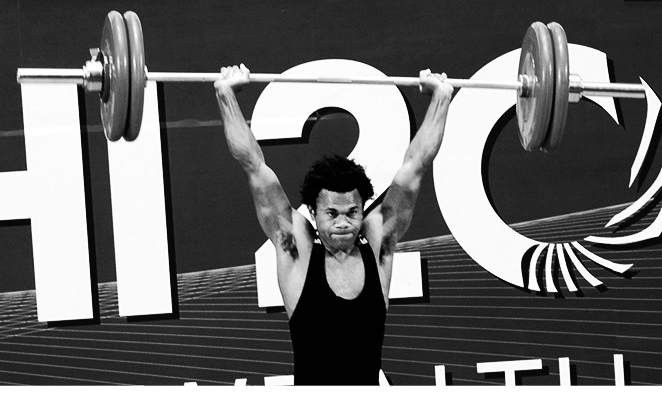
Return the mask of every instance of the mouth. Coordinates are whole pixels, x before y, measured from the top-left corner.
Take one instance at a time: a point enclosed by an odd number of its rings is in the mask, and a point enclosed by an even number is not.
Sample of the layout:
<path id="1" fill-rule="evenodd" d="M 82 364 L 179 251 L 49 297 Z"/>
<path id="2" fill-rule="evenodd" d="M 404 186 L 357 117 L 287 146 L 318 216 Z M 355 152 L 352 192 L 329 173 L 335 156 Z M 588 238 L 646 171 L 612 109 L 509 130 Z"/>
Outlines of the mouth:
<path id="1" fill-rule="evenodd" d="M 343 238 L 352 237 L 353 235 L 353 233 L 349 232 L 339 232 L 337 233 L 331 233 L 332 236 L 335 236 Z"/>

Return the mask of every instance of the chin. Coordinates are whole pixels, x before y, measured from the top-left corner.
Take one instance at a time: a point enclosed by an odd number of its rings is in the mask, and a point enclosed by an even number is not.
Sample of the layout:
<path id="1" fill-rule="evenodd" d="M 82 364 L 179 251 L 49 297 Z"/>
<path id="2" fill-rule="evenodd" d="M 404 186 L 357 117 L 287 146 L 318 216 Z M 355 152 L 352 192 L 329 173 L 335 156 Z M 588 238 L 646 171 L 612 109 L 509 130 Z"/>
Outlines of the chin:
<path id="1" fill-rule="evenodd" d="M 345 236 L 337 236 L 332 239 L 332 241 L 340 246 L 345 247 L 349 247 L 353 246 L 353 245 L 356 240 L 356 235 L 347 235 Z"/>

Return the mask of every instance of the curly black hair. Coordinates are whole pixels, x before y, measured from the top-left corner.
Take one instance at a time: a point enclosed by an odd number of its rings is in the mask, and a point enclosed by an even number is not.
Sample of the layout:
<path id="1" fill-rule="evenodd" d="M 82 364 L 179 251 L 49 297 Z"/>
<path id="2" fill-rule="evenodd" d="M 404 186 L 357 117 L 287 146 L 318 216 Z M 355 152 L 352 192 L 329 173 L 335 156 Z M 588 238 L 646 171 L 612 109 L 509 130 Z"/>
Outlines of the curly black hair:
<path id="1" fill-rule="evenodd" d="M 306 174 L 300 191 L 302 199 L 302 203 L 315 209 L 317 204 L 317 199 L 319 192 L 323 189 L 340 193 L 345 193 L 357 189 L 364 204 L 368 200 L 374 196 L 374 190 L 371 181 L 367 176 L 363 167 L 352 160 L 342 156 L 333 154 L 326 155 L 314 163 Z"/>

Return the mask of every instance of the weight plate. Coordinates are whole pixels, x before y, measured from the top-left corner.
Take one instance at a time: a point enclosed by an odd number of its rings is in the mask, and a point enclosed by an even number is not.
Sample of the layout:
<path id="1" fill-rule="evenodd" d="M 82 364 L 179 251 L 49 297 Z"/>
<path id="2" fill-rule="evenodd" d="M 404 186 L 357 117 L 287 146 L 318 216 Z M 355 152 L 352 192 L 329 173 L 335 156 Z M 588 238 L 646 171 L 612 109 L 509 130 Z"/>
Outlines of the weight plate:
<path id="1" fill-rule="evenodd" d="M 529 83 L 529 87 L 525 96 L 517 96 L 516 109 L 521 144 L 528 151 L 539 149 L 544 142 L 548 131 L 553 102 L 554 90 L 554 77 L 553 73 L 554 63 L 551 36 L 546 25 L 540 22 L 534 22 L 527 30 L 523 41 L 518 70 L 519 75 L 525 75 Z"/>
<path id="2" fill-rule="evenodd" d="M 143 113 L 144 103 L 144 94 L 146 81 L 145 66 L 145 55 L 142 29 L 140 21 L 136 13 L 127 10 L 124 15 L 129 46 L 130 74 L 130 90 L 127 123 L 123 137 L 128 141 L 134 141 L 138 136 L 140 131 Z"/>
<path id="3" fill-rule="evenodd" d="M 119 12 L 111 11 L 107 16 L 103 28 L 100 48 L 103 60 L 103 82 L 100 105 L 102 123 L 106 137 L 111 141 L 117 141 L 122 137 L 127 123 L 127 117 L 129 98 L 129 89 L 130 73 L 128 65 L 128 46 L 126 29 L 123 17 Z"/>
<path id="4" fill-rule="evenodd" d="M 569 99 L 569 62 L 567 38 L 564 30 L 560 24 L 553 22 L 547 25 L 552 40 L 554 55 L 554 71 L 555 75 L 554 82 L 554 97 L 549 129 L 541 150 L 548 152 L 554 150 L 560 142 L 565 128 Z"/>

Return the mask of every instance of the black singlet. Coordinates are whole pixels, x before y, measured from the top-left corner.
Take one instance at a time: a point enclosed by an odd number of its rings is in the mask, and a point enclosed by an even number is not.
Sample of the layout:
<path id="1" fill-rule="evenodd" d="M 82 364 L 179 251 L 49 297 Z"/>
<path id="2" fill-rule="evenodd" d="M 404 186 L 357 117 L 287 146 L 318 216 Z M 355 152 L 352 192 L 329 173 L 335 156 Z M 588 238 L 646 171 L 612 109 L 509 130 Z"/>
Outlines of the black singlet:
<path id="1" fill-rule="evenodd" d="M 356 298 L 348 300 L 336 295 L 327 283 L 325 268 L 325 249 L 320 243 L 313 246 L 311 257 L 303 290 L 289 323 L 294 356 L 294 385 L 378 385 L 386 312 L 386 308 L 374 255 L 368 243 L 360 243 L 359 247 L 365 270 L 364 288 Z"/>

